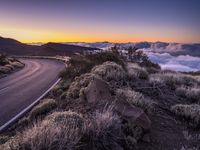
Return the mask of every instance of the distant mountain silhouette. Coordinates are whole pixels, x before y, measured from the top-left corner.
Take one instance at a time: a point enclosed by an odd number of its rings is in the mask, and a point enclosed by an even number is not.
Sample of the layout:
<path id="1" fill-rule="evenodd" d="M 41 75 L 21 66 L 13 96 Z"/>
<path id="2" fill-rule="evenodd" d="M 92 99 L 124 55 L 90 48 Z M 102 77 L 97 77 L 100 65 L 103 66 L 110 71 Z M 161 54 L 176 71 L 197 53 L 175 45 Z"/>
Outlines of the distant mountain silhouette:
<path id="1" fill-rule="evenodd" d="M 54 43 L 50 42 L 50 43 L 45 44 L 39 47 L 41 47 L 41 52 L 44 54 L 48 53 L 50 55 L 55 55 L 55 52 L 60 55 L 70 55 L 74 53 L 80 53 L 87 50 L 94 50 L 99 48 L 91 48 L 90 46 L 90 48 L 82 46 L 73 45 L 67 44 Z"/>
<path id="2" fill-rule="evenodd" d="M 40 46 L 34 45 L 30 45 L 22 43 L 16 40 L 10 38 L 6 38 L 0 37 L 0 53 L 4 53 L 10 55 L 36 55 L 47 56 L 64 55 L 68 55 L 68 56 L 78 52 L 79 53 L 80 53 L 86 50 L 94 50 L 99 48 L 97 48 L 86 47 L 73 45 L 68 44 L 50 43 L 45 44 Z"/>

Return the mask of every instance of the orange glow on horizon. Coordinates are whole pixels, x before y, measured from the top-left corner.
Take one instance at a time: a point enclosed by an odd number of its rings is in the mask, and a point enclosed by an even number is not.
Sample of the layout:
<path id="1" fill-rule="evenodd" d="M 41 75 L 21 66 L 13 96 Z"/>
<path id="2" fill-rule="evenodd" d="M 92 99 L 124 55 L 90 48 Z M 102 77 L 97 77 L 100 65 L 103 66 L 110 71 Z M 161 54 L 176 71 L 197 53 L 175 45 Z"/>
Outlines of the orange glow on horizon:
<path id="1" fill-rule="evenodd" d="M 149 32 L 145 34 L 144 32 L 140 32 L 138 31 L 134 33 L 121 33 L 117 32 L 107 33 L 108 32 L 102 33 L 97 31 L 93 32 L 88 29 L 85 31 L 80 31 L 82 30 L 76 31 L 75 29 L 73 30 L 77 32 L 73 32 L 72 30 L 63 32 L 59 31 L 55 31 L 48 29 L 37 29 L 33 28 L 5 27 L 4 25 L 2 28 L 0 24 L 0 36 L 16 39 L 17 40 L 24 43 L 35 43 L 39 42 L 43 43 L 52 42 L 100 42 L 104 41 L 120 43 L 135 42 L 140 42 L 144 41 L 153 42 L 159 41 L 168 42 L 187 43 L 192 42 L 200 42 L 200 41 L 195 41 L 194 36 L 188 37 L 190 36 L 184 37 L 184 36 L 180 34 L 172 37 L 169 35 L 162 36 L 163 33 L 158 31 L 161 31 L 161 29 L 156 32 L 158 33 Z"/>

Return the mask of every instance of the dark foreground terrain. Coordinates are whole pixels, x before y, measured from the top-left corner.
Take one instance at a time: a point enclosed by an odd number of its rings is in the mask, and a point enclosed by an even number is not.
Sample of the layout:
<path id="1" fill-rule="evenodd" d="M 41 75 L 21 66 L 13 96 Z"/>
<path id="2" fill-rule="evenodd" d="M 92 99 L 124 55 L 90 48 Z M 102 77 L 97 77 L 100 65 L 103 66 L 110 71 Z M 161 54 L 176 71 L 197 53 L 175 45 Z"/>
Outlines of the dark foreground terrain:
<path id="1" fill-rule="evenodd" d="M 85 150 L 89 149 L 94 150 L 165 150 L 198 150 L 200 147 L 200 87 L 200 80 L 198 76 L 192 76 L 168 70 L 161 70 L 159 66 L 149 61 L 146 56 L 137 54 L 137 58 L 131 62 L 127 62 L 115 53 L 102 53 L 98 54 L 72 57 L 69 62 L 66 70 L 60 73 L 62 80 L 59 85 L 52 90 L 44 100 L 43 100 L 24 117 L 8 130 L 1 135 L 2 148 L 10 150 L 41 150 L 48 149 L 63 150 L 68 149 Z"/>

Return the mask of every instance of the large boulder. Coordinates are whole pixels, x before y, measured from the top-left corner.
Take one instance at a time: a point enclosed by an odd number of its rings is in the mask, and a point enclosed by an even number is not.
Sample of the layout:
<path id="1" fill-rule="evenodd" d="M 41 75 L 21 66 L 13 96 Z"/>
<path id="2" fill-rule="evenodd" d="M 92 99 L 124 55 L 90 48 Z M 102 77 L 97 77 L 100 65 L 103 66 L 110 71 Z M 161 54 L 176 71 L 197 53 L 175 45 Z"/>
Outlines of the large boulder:
<path id="1" fill-rule="evenodd" d="M 105 101 L 111 100 L 111 92 L 108 83 L 96 75 L 91 73 L 86 73 L 76 78 L 74 82 L 72 82 L 67 93 L 68 96 L 74 99 L 79 99 L 86 102 L 90 104 L 95 104 L 99 101 L 107 100 Z"/>
<path id="2" fill-rule="evenodd" d="M 151 124 L 151 122 L 149 118 L 143 110 L 139 108 L 129 104 L 126 100 L 118 100 L 116 104 L 115 110 L 119 113 L 122 118 L 123 119 L 127 121 L 128 122 L 130 122 L 141 127 L 146 131 L 150 130 Z"/>
<path id="3" fill-rule="evenodd" d="M 103 80 L 97 77 L 94 77 L 89 84 L 85 89 L 84 93 L 85 95 L 85 97 L 88 103 L 96 104 L 98 101 L 102 101 L 104 100 L 108 101 L 112 99 L 111 93 L 108 83 Z"/>

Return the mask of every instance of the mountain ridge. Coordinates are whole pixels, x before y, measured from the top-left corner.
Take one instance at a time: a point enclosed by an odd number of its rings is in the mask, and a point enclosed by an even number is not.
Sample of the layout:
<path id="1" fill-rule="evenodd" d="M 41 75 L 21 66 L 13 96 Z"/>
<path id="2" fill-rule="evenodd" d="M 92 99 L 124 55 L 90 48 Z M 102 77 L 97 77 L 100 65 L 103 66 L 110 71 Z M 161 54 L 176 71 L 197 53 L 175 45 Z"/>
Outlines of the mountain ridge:
<path id="1" fill-rule="evenodd" d="M 8 38 L 0 37 L 0 53 L 3 53 L 9 55 L 39 55 L 44 56 L 44 55 L 48 56 L 63 55 L 68 55 L 66 56 L 72 55 L 75 53 L 80 53 L 87 50 L 94 50 L 98 48 L 87 47 L 74 45 L 58 43 L 51 42 L 41 45 L 30 45 L 23 43 L 11 38 Z"/>

